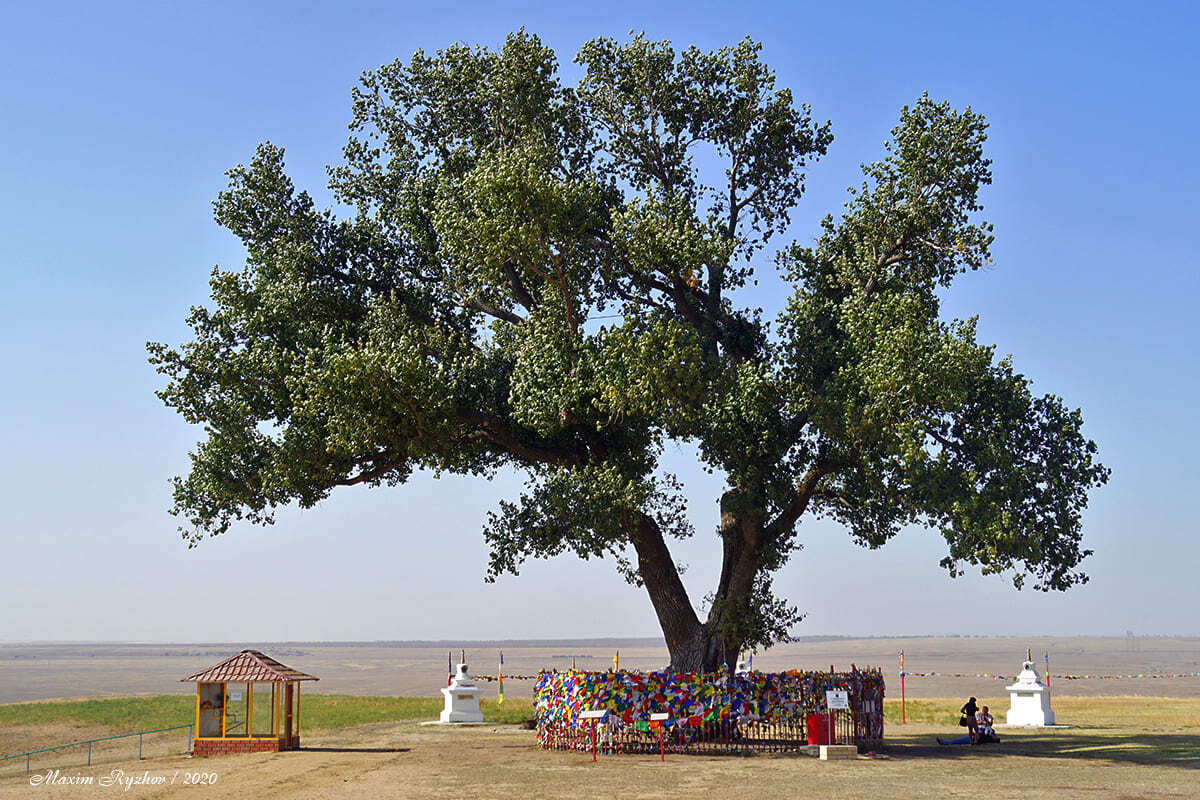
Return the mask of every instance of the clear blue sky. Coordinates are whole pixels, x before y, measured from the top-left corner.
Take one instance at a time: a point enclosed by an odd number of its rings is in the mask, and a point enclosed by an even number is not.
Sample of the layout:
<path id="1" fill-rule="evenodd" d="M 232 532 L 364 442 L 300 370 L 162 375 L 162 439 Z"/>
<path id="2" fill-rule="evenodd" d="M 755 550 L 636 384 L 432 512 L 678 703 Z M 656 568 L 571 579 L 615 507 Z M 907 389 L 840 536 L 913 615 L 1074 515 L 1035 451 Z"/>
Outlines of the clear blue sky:
<path id="1" fill-rule="evenodd" d="M 1114 477 L 1094 495 L 1085 520 L 1091 584 L 1061 596 L 1017 591 L 1003 578 L 949 580 L 936 564 L 945 549 L 936 533 L 908 529 L 880 552 L 859 551 L 837 527 L 806 520 L 800 535 L 806 546 L 776 582 L 809 616 L 796 633 L 1200 633 L 1197 389 L 1197 203 L 1200 78 L 1193 42 L 1200 20 L 1191 4 L 843 3 L 294 3 L 18 4 L 7 9 L 0 31 L 0 500 L 0 640 L 184 640 L 375 639 L 657 635 L 649 601 L 605 565 L 564 558 L 529 565 L 521 577 L 486 586 L 480 525 L 488 509 L 519 484 L 513 477 L 488 483 L 419 476 L 402 489 L 345 490 L 308 513 L 284 512 L 274 529 L 242 528 L 187 552 L 169 515 L 169 477 L 187 469 L 186 452 L 199 436 L 153 397 L 160 380 L 145 361 L 145 341 L 181 342 L 188 305 L 207 302 L 207 275 L 213 265 L 240 266 L 240 246 L 211 220 L 210 202 L 224 185 L 223 173 L 267 139 L 285 147 L 295 181 L 324 197 L 324 165 L 337 160 L 345 139 L 351 86 L 365 68 L 458 41 L 497 46 L 508 31 L 524 25 L 557 49 L 566 67 L 587 38 L 640 30 L 683 46 L 717 47 L 748 34 L 764 43 L 764 57 L 819 119 L 831 119 L 836 138 L 830 154 L 810 172 L 808 194 L 793 215 L 795 238 L 810 239 L 822 214 L 838 210 L 861 162 L 877 158 L 900 107 L 922 93 L 976 108 L 990 119 L 995 182 L 983 199 L 997 235 L 994 269 L 962 279 L 945 304 L 948 315 L 981 315 L 980 332 L 1046 391 L 1080 407 Z M 716 582 L 716 485 L 679 454 L 699 535 L 678 553 L 696 601 Z"/>

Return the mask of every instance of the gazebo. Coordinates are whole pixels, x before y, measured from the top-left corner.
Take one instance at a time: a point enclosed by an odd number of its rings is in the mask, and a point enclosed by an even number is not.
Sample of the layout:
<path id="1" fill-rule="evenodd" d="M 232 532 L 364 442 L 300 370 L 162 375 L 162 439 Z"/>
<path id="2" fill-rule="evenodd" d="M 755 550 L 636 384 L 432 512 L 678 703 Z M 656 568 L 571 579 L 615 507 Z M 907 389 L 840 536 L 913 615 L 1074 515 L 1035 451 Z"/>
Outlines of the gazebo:
<path id="1" fill-rule="evenodd" d="M 194 754 L 205 755 L 291 750 L 299 749 L 299 704 L 300 682 L 317 678 L 290 668 L 258 651 L 247 649 L 205 670 L 192 674 L 180 682 L 197 682 Z"/>

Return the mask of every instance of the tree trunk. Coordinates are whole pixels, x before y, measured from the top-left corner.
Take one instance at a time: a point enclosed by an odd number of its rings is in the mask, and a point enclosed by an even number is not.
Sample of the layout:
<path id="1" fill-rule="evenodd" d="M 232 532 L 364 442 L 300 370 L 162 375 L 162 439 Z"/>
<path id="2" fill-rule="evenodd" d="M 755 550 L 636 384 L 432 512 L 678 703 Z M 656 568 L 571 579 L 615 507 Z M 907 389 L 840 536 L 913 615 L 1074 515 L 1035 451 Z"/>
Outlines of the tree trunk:
<path id="1" fill-rule="evenodd" d="M 776 537 L 784 535 L 804 512 L 821 479 L 832 467 L 820 461 L 810 468 L 798 485 L 795 499 L 771 522 L 767 522 L 765 503 L 760 487 L 754 482 L 731 488 L 722 495 L 720 529 L 723 546 L 722 570 L 707 618 L 702 623 L 694 611 L 659 528 L 651 517 L 642 514 L 635 522 L 630 537 L 638 556 L 638 569 L 656 611 L 670 654 L 670 669 L 677 672 L 733 672 L 746 641 L 760 641 L 762 620 L 754 616 L 755 588 L 762 565 L 762 554 Z"/>
<path id="2" fill-rule="evenodd" d="M 704 628 L 696 614 L 657 523 L 650 516 L 642 514 L 635 520 L 630 538 L 637 556 L 638 570 L 656 613 L 672 660 L 672 670 L 689 671 L 696 668 L 679 669 L 685 664 L 695 663 L 690 655 L 686 659 L 683 654 L 697 652 L 698 643 L 703 639 Z"/>
<path id="3" fill-rule="evenodd" d="M 723 644 L 712 634 L 710 626 L 706 623 L 697 625 L 691 636 L 674 648 L 670 648 L 671 661 L 669 669 L 675 673 L 698 672 L 714 672 L 721 671 L 725 661 Z"/>
<path id="4" fill-rule="evenodd" d="M 762 515 L 753 502 L 746 503 L 747 493 L 738 489 L 731 489 L 723 494 L 721 501 L 721 532 L 723 543 L 722 571 L 706 624 L 713 633 L 717 660 L 714 669 L 723 666 L 731 672 L 735 669 L 745 637 L 743 621 L 748 613 L 759 566 L 759 551 Z"/>
<path id="5" fill-rule="evenodd" d="M 740 620 L 748 611 L 758 567 L 758 543 L 760 532 L 760 516 L 736 513 L 738 497 L 734 489 L 722 497 L 722 534 L 724 545 L 722 572 L 707 620 L 702 623 L 695 613 L 659 528 L 653 519 L 645 515 L 637 519 L 630 537 L 638 559 L 638 570 L 658 617 L 670 655 L 670 670 L 677 672 L 699 672 L 734 671 L 742 646 Z"/>

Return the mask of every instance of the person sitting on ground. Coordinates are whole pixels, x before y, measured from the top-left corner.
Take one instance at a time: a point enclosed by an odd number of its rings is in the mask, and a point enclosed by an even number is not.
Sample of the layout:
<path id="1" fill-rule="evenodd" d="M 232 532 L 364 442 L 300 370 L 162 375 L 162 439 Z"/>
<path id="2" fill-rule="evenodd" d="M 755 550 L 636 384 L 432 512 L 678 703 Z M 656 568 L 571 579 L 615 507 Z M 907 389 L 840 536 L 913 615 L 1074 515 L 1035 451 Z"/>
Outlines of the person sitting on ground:
<path id="1" fill-rule="evenodd" d="M 968 728 L 968 735 L 947 741 L 943 741 L 939 736 L 937 740 L 940 745 L 974 744 L 978 743 L 978 730 L 976 716 L 978 709 L 975 697 L 970 697 L 968 701 L 960 710 L 960 719 L 959 724 Z"/>
<path id="2" fill-rule="evenodd" d="M 977 741 L 981 743 L 986 742 L 999 742 L 999 737 L 995 734 L 993 717 L 990 713 L 986 704 L 976 716 L 977 730 L 978 728 Z"/>
<path id="3" fill-rule="evenodd" d="M 969 734 L 968 736 L 955 737 L 955 739 L 944 740 L 940 737 L 937 737 L 937 743 L 942 746 L 972 744 Z"/>

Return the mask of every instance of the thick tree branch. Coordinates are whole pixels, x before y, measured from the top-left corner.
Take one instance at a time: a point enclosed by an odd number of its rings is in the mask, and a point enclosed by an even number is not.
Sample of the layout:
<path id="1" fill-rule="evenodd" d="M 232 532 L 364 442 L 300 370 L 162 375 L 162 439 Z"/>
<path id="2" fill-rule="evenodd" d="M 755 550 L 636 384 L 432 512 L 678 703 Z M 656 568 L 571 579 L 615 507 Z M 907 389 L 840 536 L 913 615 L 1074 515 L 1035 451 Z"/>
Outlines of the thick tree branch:
<path id="1" fill-rule="evenodd" d="M 954 451 L 958 451 L 960 446 L 959 443 L 944 437 L 935 430 L 931 428 L 927 428 L 925 432 L 945 448 Z"/>
<path id="2" fill-rule="evenodd" d="M 403 465 L 407 458 L 407 454 L 398 457 L 392 456 L 379 464 L 379 460 L 388 454 L 379 454 L 360 460 L 374 466 L 367 467 L 361 463 L 359 465 L 360 471 L 355 475 L 342 480 L 336 481 L 334 485 L 343 486 L 351 486 L 380 480 L 389 472 Z"/>
<path id="3" fill-rule="evenodd" d="M 687 295 L 689 290 L 685 283 L 679 278 L 674 278 L 669 289 L 669 294 L 675 302 L 676 310 L 699 332 L 706 334 L 712 333 L 714 325 L 703 317 L 688 299 Z"/>
<path id="4" fill-rule="evenodd" d="M 884 251 L 876 260 L 876 266 L 882 268 L 898 262 L 900 259 L 900 250 L 907 244 L 908 238 L 907 234 L 902 234 L 897 238 L 895 242 Z"/>
<path id="5" fill-rule="evenodd" d="M 765 533 L 768 538 L 775 538 L 782 535 L 792 528 L 800 517 L 805 511 L 822 478 L 833 471 L 833 465 L 824 461 L 817 461 L 808 471 L 798 483 L 796 493 L 791 502 L 765 528 Z"/>
<path id="6" fill-rule="evenodd" d="M 513 263 L 507 261 L 503 266 L 503 271 L 508 281 L 511 290 L 516 301 L 529 311 L 533 311 L 537 304 L 524 285 Z"/>
<path id="7" fill-rule="evenodd" d="M 475 409 L 461 407 L 456 411 L 459 418 L 478 427 L 470 437 L 483 440 L 500 448 L 507 453 L 529 462 L 554 465 L 582 465 L 588 461 L 588 454 L 585 448 L 575 448 L 548 441 L 544 438 L 526 431 L 519 431 L 504 419 Z"/>
<path id="8" fill-rule="evenodd" d="M 478 311 L 498 319 L 518 325 L 525 322 L 524 318 L 510 311 L 499 308 L 488 302 L 477 298 L 473 298 L 462 303 L 463 307 Z"/>
<path id="9" fill-rule="evenodd" d="M 901 234 L 895 242 L 876 258 L 876 267 L 881 270 L 900 262 L 904 257 L 903 248 L 909 243 L 909 234 Z M 871 276 L 864 288 L 864 294 L 870 296 L 877 289 L 880 277 L 876 274 Z"/>
<path id="10" fill-rule="evenodd" d="M 615 285 L 611 288 L 617 296 L 629 302 L 655 308 L 665 312 L 670 312 L 670 308 L 664 304 L 655 301 L 646 296 L 634 294 L 624 289 L 620 285 Z"/>

